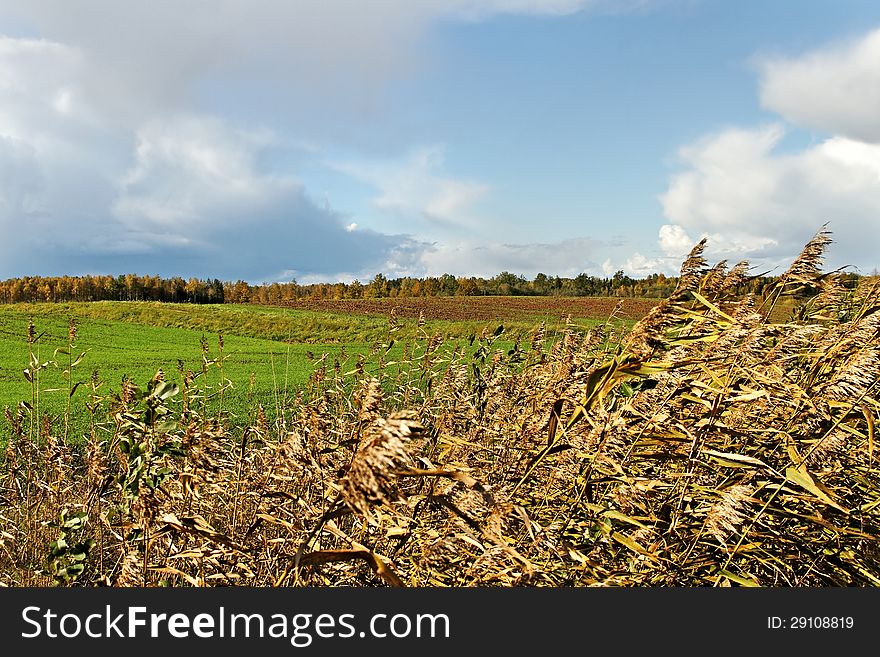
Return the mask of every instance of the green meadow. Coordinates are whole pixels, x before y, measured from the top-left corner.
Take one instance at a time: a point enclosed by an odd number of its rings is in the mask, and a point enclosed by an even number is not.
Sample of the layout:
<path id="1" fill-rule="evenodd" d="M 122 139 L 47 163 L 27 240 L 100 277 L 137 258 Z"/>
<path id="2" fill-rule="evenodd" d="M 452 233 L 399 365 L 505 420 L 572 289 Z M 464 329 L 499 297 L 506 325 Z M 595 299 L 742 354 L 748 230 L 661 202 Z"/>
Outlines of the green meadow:
<path id="1" fill-rule="evenodd" d="M 269 416 L 306 383 L 321 357 L 351 370 L 360 355 L 368 371 L 379 366 L 380 355 L 387 361 L 401 356 L 403 345 L 421 333 L 466 341 L 485 330 L 496 330 L 498 322 L 451 320 L 432 320 L 419 329 L 416 319 L 399 319 L 392 333 L 389 316 L 374 314 L 349 314 L 246 305 L 202 305 L 143 302 L 98 302 L 0 305 L 0 408 L 13 411 L 24 402 L 34 408 L 38 417 L 47 416 L 57 434 L 69 409 L 68 439 L 78 443 L 89 428 L 88 405 L 98 401 L 105 407 L 120 392 L 124 376 L 143 390 L 160 369 L 167 381 L 180 383 L 189 371 L 207 398 L 199 400 L 202 410 L 213 414 L 222 409 L 236 425 L 245 422 L 261 404 Z M 527 341 L 542 321 L 546 321 L 548 340 L 563 327 L 559 316 L 538 316 L 507 322 L 497 348 L 510 349 L 519 341 Z M 69 320 L 75 320 L 76 336 L 69 350 Z M 588 328 L 600 319 L 578 318 L 577 325 Z M 32 347 L 27 338 L 29 322 L 33 322 L 35 335 Z M 30 361 L 33 350 L 36 367 Z"/>
<path id="2" fill-rule="evenodd" d="M 75 442 L 88 424 L 87 402 L 93 397 L 107 401 L 120 391 L 124 376 L 142 389 L 161 368 L 166 380 L 179 383 L 186 372 L 192 372 L 201 387 L 219 392 L 206 402 L 208 411 L 216 411 L 221 403 L 219 388 L 224 383 L 223 409 L 233 417 L 248 413 L 260 403 L 269 408 L 278 400 L 305 383 L 314 367 L 313 360 L 323 355 L 338 357 L 342 348 L 341 344 L 309 344 L 240 335 L 227 331 L 232 325 L 204 314 L 203 329 L 186 320 L 184 313 L 160 313 L 159 322 L 170 324 L 171 315 L 181 314 L 180 326 L 144 324 L 146 308 L 140 308 L 132 315 L 108 311 L 104 318 L 84 304 L 73 307 L 12 307 L 0 309 L 0 407 L 16 408 L 21 402 L 29 403 L 55 423 L 64 416 L 71 387 L 78 385 L 71 398 L 71 439 Z M 27 327 L 32 318 L 37 338 L 32 349 L 39 364 L 33 384 L 27 380 L 24 369 L 31 371 Z M 69 316 L 76 318 L 76 336 L 70 358 L 68 353 Z M 367 351 L 367 345 L 347 346 L 346 351 L 351 355 Z M 222 355 L 219 346 L 221 333 L 223 337 Z"/>

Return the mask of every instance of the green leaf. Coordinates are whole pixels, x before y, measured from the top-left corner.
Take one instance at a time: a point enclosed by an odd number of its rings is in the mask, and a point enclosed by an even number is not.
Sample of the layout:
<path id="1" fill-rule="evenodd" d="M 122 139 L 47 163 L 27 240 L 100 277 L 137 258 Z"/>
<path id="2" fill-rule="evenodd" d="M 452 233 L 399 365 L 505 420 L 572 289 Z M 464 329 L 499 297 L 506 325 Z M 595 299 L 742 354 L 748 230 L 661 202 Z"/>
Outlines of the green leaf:
<path id="1" fill-rule="evenodd" d="M 649 552 L 641 545 L 629 537 L 618 532 L 612 532 L 610 535 L 611 538 L 627 548 L 653 561 L 660 561 L 653 553 Z"/>
<path id="2" fill-rule="evenodd" d="M 725 465 L 736 467 L 751 466 L 769 468 L 769 466 L 759 459 L 739 454 L 733 453 L 722 452 L 709 449 L 703 449 L 702 453 L 720 462 Z"/>
<path id="3" fill-rule="evenodd" d="M 698 301 L 717 314 L 729 321 L 735 323 L 735 319 L 729 315 L 720 310 L 716 305 L 712 303 L 707 299 L 695 291 L 691 291 L 691 293 Z"/>
<path id="4" fill-rule="evenodd" d="M 728 399 L 729 403 L 737 402 L 750 401 L 763 397 L 769 396 L 766 390 L 758 390 L 742 394 Z"/>
<path id="5" fill-rule="evenodd" d="M 85 523 L 87 519 L 87 514 L 84 512 L 78 512 L 68 516 L 62 514 L 63 521 L 62 526 L 63 529 L 76 529 L 82 527 Z"/>
<path id="6" fill-rule="evenodd" d="M 176 421 L 172 420 L 164 420 L 159 422 L 155 425 L 155 429 L 161 433 L 169 433 L 173 431 L 177 426 Z"/>
<path id="7" fill-rule="evenodd" d="M 712 342 L 717 341 L 720 336 L 720 333 L 710 333 L 712 334 L 700 335 L 684 336 L 671 341 L 670 344 L 675 345 L 680 345 L 698 342 Z"/>
<path id="8" fill-rule="evenodd" d="M 793 467 L 789 467 L 786 471 L 786 479 L 791 482 L 803 488 L 811 493 L 823 502 L 845 513 L 850 512 L 833 500 L 824 485 L 806 470 L 799 470 Z"/>
<path id="9" fill-rule="evenodd" d="M 761 585 L 753 579 L 740 576 L 726 570 L 719 570 L 720 574 L 735 583 L 745 587 L 760 587 Z"/>
<path id="10" fill-rule="evenodd" d="M 626 523 L 631 524 L 643 529 L 647 529 L 647 526 L 641 522 L 616 510 L 607 510 L 602 513 L 605 518 L 618 520 Z"/>
<path id="11" fill-rule="evenodd" d="M 70 565 L 66 569 L 66 574 L 70 577 L 76 577 L 83 573 L 85 568 L 84 564 L 80 563 L 75 563 Z"/>
<path id="12" fill-rule="evenodd" d="M 153 392 L 152 395 L 160 400 L 164 400 L 179 393 L 179 388 L 178 384 L 169 382 L 161 382 Z"/>

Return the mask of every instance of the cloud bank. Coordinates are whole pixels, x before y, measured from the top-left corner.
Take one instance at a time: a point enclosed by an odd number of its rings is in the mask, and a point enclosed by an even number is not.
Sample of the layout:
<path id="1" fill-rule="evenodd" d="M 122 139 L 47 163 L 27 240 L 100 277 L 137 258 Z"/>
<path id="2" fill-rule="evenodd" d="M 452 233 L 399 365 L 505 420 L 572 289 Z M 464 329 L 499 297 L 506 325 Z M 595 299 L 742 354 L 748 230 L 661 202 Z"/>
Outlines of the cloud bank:
<path id="1" fill-rule="evenodd" d="M 329 163 L 330 167 L 347 174 L 374 187 L 378 193 L 373 199 L 373 204 L 377 209 L 397 216 L 408 223 L 415 217 L 432 227 L 461 227 L 467 220 L 470 207 L 489 192 L 489 186 L 478 181 L 458 179 L 446 175 L 443 171 L 445 148 L 438 144 L 417 149 L 401 161 L 381 160 L 363 160 Z"/>
<path id="2" fill-rule="evenodd" d="M 582 11 L 638 10 L 652 3 L 639 1 L 569 0 L 387 0 L 217 1 L 210 4 L 161 0 L 145 4 L 82 0 L 73 12 L 63 0 L 0 1 L 0 123 L 0 276 L 131 271 L 269 280 L 287 276 L 329 278 L 338 275 L 468 273 L 487 275 L 505 269 L 529 275 L 539 272 L 566 274 L 602 270 L 600 251 L 608 247 L 585 238 L 512 245 L 499 238 L 480 242 L 469 230 L 480 225 L 479 204 L 493 193 L 493 181 L 464 178 L 447 169 L 443 144 L 401 144 L 382 155 L 360 151 L 352 132 L 368 132 L 376 113 L 383 112 L 383 93 L 393 81 L 420 70 L 425 32 L 440 21 L 482 21 L 501 14 L 560 16 Z M 630 272 L 672 271 L 693 242 L 708 234 L 715 256 L 748 257 L 763 266 L 786 263 L 821 225 L 829 221 L 836 240 L 830 265 L 857 263 L 864 271 L 880 264 L 877 224 L 880 172 L 880 30 L 798 56 L 765 57 L 757 62 L 760 103 L 780 118 L 766 125 L 725 128 L 679 150 L 681 167 L 659 199 L 666 221 L 659 231 L 657 254 L 623 257 Z M 297 140 L 314 142 L 311 165 L 328 166 L 373 190 L 373 209 L 385 219 L 380 232 L 367 218 L 347 215 L 315 197 L 293 166 L 277 166 Z M 806 130 L 814 131 L 814 143 L 794 149 L 787 145 Z M 343 155 L 329 163 L 322 148 Z"/>
<path id="3" fill-rule="evenodd" d="M 83 0 L 73 9 L 62 0 L 35 0 L 25 3 L 0 0 L 0 24 L 8 27 L 0 42 L 0 225 L 6 238 L 0 245 L 0 277 L 39 273 L 70 273 L 134 271 L 264 279 L 289 271 L 319 275 L 342 271 L 365 271 L 396 263 L 413 263 L 427 246 L 404 231 L 385 234 L 360 227 L 325 204 L 318 205 L 292 171 L 275 171 L 265 164 L 274 149 L 283 149 L 290 137 L 315 134 L 330 141 L 377 109 L 376 100 L 390 81 L 419 67 L 419 43 L 429 25 L 440 20 L 480 20 L 502 13 L 561 15 L 604 4 L 582 0 L 420 0 L 404 3 L 393 0 L 305 0 L 294 3 L 260 0 L 203 3 L 160 0 L 146 4 Z M 375 202 L 382 209 L 448 222 L 486 191 L 482 184 L 437 174 L 432 168 L 439 150 L 416 153 L 409 170 L 387 171 L 372 183 L 381 191 Z M 300 134 L 279 136 L 267 127 L 280 116 L 297 125 Z M 350 173 L 363 179 L 370 176 L 354 167 Z"/>
<path id="4" fill-rule="evenodd" d="M 866 274 L 880 265 L 880 58 L 880 30 L 875 30 L 856 40 L 790 58 L 770 58 L 759 62 L 761 103 L 787 121 L 753 127 L 723 129 L 679 150 L 684 170 L 674 175 L 660 201 L 669 223 L 660 228 L 659 245 L 666 257 L 682 256 L 700 237 L 710 237 L 710 252 L 717 257 L 747 258 L 761 267 L 784 267 L 823 224 L 828 223 L 836 243 L 829 250 L 828 266 L 856 265 Z M 793 127 L 823 132 L 810 146 L 786 149 L 784 139 Z"/>
<path id="5" fill-rule="evenodd" d="M 857 39 L 837 44 L 794 58 L 777 57 L 764 59 L 759 62 L 761 76 L 760 99 L 763 106 L 777 113 L 793 124 L 866 142 L 880 142 L 880 44 L 880 28 Z"/>

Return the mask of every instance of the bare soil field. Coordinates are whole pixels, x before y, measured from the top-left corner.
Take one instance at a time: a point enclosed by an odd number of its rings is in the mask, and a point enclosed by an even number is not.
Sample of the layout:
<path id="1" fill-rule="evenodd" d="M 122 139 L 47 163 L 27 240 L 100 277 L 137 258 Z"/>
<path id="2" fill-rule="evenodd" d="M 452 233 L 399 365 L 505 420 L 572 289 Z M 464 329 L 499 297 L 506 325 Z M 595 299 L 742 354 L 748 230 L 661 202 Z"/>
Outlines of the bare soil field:
<path id="1" fill-rule="evenodd" d="M 559 317 L 570 314 L 575 318 L 607 318 L 613 315 L 619 319 L 638 320 L 645 316 L 661 300 L 635 298 L 587 297 L 539 297 L 476 296 L 472 297 L 439 297 L 421 298 L 417 297 L 343 300 L 301 300 L 285 302 L 283 306 L 297 309 L 348 314 L 365 314 L 386 315 L 395 307 L 399 317 L 417 318 L 422 314 L 426 320 L 476 321 L 525 319 L 547 317 Z"/>

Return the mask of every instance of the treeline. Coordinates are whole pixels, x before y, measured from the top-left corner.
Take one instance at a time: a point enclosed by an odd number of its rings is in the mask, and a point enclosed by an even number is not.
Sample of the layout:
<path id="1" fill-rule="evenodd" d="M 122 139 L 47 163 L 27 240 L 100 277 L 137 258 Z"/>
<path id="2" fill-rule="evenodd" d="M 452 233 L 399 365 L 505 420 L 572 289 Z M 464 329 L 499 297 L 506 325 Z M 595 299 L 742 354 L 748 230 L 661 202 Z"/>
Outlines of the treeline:
<path id="1" fill-rule="evenodd" d="M 0 282 L 0 303 L 37 302 L 98 301 L 108 300 L 121 301 L 159 301 L 183 303 L 224 303 L 227 284 L 217 279 L 205 280 L 194 278 L 187 280 L 180 277 L 167 278 L 128 274 L 119 276 L 99 275 L 47 277 L 35 276 L 8 279 Z"/>
<path id="2" fill-rule="evenodd" d="M 678 278 L 655 274 L 639 279 L 632 278 L 619 271 L 611 277 L 599 277 L 581 273 L 575 277 L 550 276 L 540 273 L 532 280 L 505 271 L 491 278 L 452 276 L 387 278 L 380 273 L 368 282 L 299 284 L 294 282 L 253 285 L 241 280 L 233 282 L 214 279 L 148 276 L 129 274 L 116 276 L 102 275 L 12 278 L 0 282 L 0 303 L 91 301 L 113 300 L 120 301 L 157 301 L 177 303 L 238 303 L 279 304 L 300 300 L 458 296 L 603 296 L 665 298 L 674 290 Z M 747 280 L 743 292 L 760 292 L 774 278 L 757 277 Z"/>

